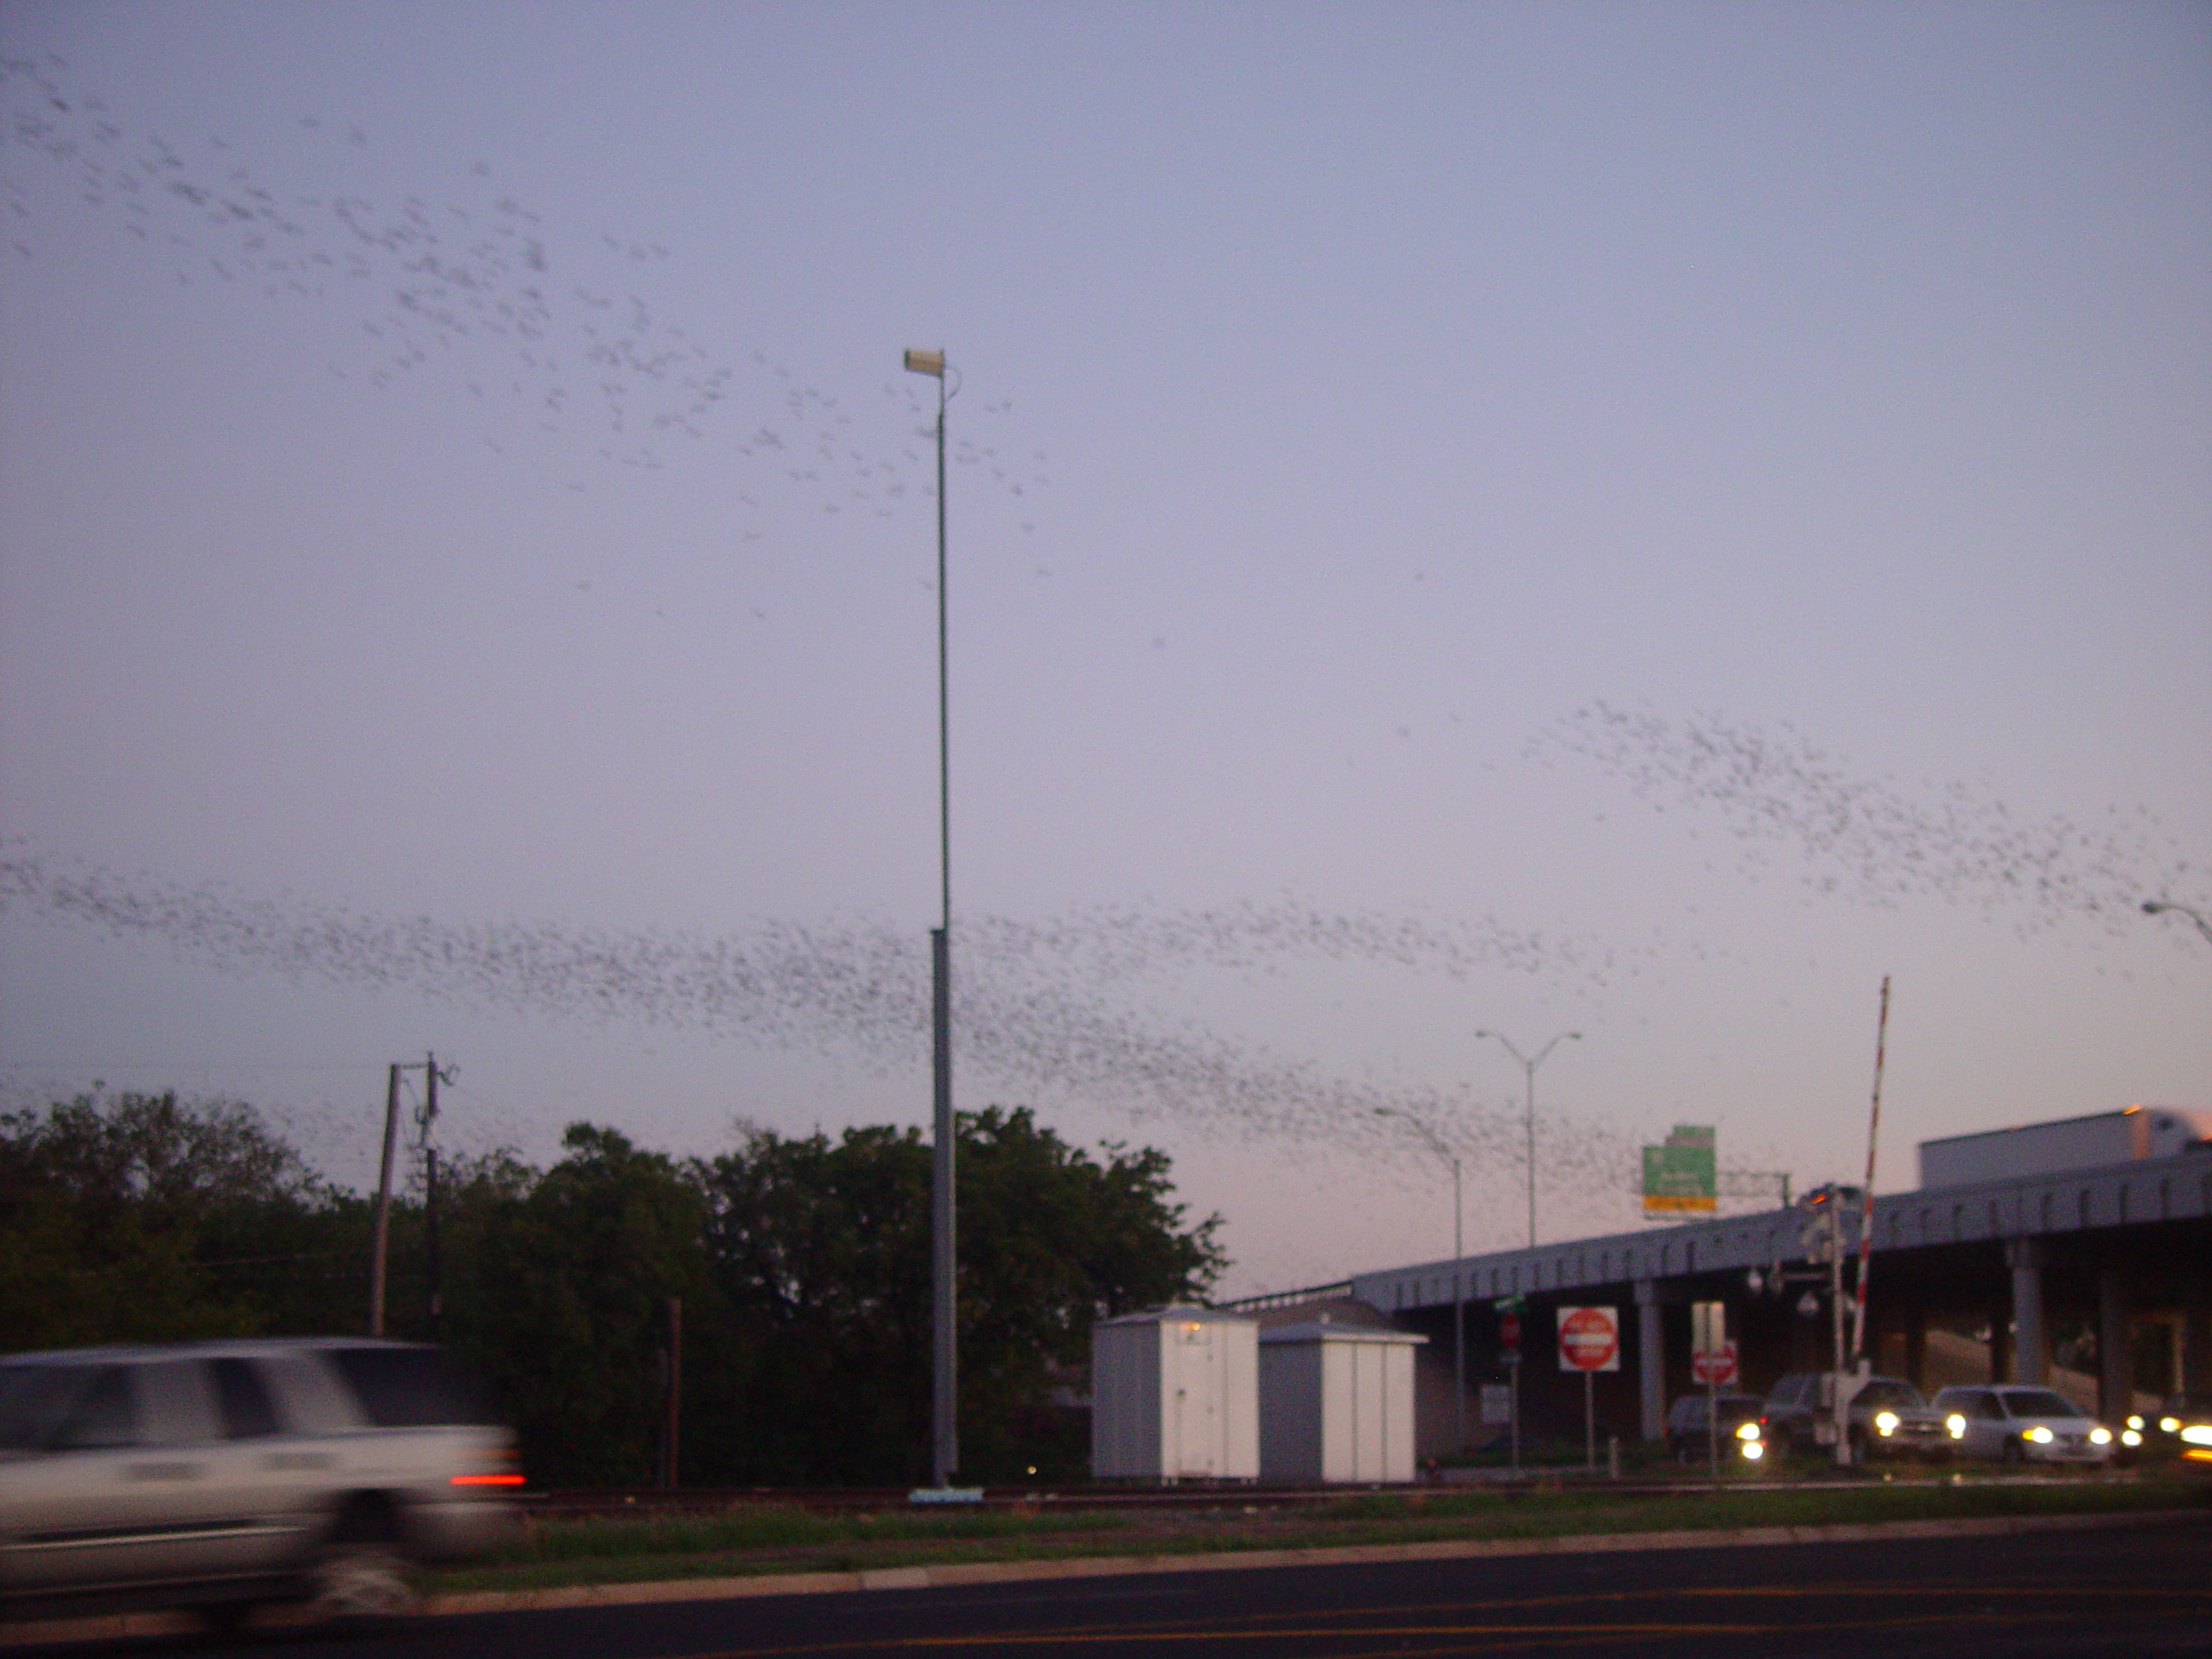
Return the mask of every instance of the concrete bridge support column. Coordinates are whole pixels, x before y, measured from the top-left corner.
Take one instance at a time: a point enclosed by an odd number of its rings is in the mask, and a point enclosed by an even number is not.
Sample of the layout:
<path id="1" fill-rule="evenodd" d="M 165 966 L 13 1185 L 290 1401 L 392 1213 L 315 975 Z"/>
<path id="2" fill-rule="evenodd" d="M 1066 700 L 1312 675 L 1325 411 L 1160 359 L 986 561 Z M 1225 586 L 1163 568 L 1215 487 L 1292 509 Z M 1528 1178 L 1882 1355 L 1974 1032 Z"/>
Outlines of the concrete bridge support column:
<path id="1" fill-rule="evenodd" d="M 2212 1306 L 2200 1300 L 2186 1308 L 2183 1329 L 2182 1382 L 2183 1389 L 2194 1396 L 2212 1396 Z"/>
<path id="2" fill-rule="evenodd" d="M 2016 1237 L 2005 1241 L 2005 1257 L 2012 1274 L 2012 1306 L 2013 1330 L 2010 1381 L 2017 1384 L 2044 1385 L 2048 1381 L 2048 1347 L 2043 1295 L 2043 1272 L 2046 1259 L 2045 1249 L 2040 1239 Z"/>
<path id="3" fill-rule="evenodd" d="M 2099 1274 L 2099 1301 L 2100 1415 L 2107 1423 L 2118 1424 L 2133 1410 L 2133 1346 L 2125 1279 L 2120 1269 L 2107 1267 Z"/>
<path id="4" fill-rule="evenodd" d="M 1638 1313 L 1641 1428 L 1644 1441 L 1659 1441 L 1664 1436 L 1667 1410 L 1662 1311 L 1655 1281 L 1642 1279 L 1634 1282 L 1633 1291 Z"/>

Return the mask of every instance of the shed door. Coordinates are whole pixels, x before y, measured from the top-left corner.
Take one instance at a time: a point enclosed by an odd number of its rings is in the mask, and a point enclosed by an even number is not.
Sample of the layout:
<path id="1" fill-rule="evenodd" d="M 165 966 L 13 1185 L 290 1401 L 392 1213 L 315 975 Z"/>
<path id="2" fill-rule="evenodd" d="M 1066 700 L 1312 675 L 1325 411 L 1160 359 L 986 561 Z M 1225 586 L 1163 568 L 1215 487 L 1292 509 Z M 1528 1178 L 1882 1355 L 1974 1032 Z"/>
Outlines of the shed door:
<path id="1" fill-rule="evenodd" d="M 1178 1435 L 1173 1472 L 1180 1476 L 1207 1477 L 1221 1472 L 1223 1438 L 1222 1406 L 1224 1386 L 1221 1357 L 1211 1324 L 1192 1321 L 1176 1326 Z"/>
<path id="2" fill-rule="evenodd" d="M 1352 1398 L 1353 1479 L 1378 1480 L 1387 1478 L 1386 1433 L 1388 1392 L 1385 1382 L 1386 1347 L 1377 1343 L 1347 1344 L 1351 1350 Z"/>

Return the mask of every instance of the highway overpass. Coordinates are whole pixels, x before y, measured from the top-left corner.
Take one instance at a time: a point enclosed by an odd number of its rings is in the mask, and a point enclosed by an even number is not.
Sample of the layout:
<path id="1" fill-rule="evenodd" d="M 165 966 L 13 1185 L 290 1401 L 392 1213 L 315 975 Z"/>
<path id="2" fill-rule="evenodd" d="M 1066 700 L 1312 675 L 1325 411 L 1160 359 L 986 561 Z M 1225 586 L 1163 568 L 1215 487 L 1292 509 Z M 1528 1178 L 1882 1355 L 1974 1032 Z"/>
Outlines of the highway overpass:
<path id="1" fill-rule="evenodd" d="M 2212 1145 L 2101 1166 L 1878 1195 L 1874 1210 L 1868 1349 L 1877 1371 L 1909 1376 L 1926 1388 L 1970 1379 L 2050 1382 L 2094 1395 L 2101 1415 L 2122 1415 L 2137 1396 L 2212 1390 Z M 1725 1301 L 1746 1391 L 1761 1392 L 1784 1370 L 1826 1368 L 1829 1347 L 1827 1313 L 1802 1313 L 1802 1282 L 1755 1294 L 1747 1275 L 1809 1273 L 1797 1209 L 1780 1209 L 1360 1274 L 1348 1282 L 1349 1297 L 1431 1338 L 1421 1407 L 1423 1452 L 1448 1446 L 1454 1285 L 1465 1291 L 1469 1389 L 1504 1379 L 1496 1300 L 1525 1296 L 1523 1419 L 1532 1432 L 1580 1436 L 1583 1389 L 1560 1372 L 1553 1341 L 1557 1306 L 1588 1303 L 1618 1306 L 1623 1331 L 1622 1370 L 1597 1377 L 1599 1433 L 1657 1439 L 1670 1400 L 1690 1389 L 1689 1304 Z M 1846 1236 L 1855 1259 L 1859 1219 L 1853 1206 Z"/>

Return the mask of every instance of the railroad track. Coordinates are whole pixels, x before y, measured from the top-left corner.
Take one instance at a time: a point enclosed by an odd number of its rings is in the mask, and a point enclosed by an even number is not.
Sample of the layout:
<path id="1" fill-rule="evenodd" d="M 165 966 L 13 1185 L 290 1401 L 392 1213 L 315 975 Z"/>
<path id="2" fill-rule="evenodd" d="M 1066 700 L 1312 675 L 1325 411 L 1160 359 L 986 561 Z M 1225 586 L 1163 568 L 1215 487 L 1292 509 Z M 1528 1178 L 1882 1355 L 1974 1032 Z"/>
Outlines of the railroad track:
<path id="1" fill-rule="evenodd" d="M 978 1499 L 948 1504 L 917 1503 L 910 1488 L 788 1488 L 779 1487 L 574 1490 L 522 1493 L 517 1500 L 525 1513 L 550 1519 L 724 1514 L 734 1510 L 777 1508 L 828 1514 L 943 1508 L 956 1512 L 976 1509 L 1020 1511 L 1102 1510 L 1168 1511 L 1215 1510 L 1262 1510 L 1317 1506 L 1363 1496 L 1439 1497 L 1479 1491 L 1513 1494 L 1582 1490 L 1624 1497 L 1660 1497 L 1741 1490 L 1835 1490 L 1845 1484 L 1884 1484 L 1882 1476 L 1852 1478 L 1611 1479 L 1603 1477 L 1542 1471 L 1519 1476 L 1400 1484 L 1276 1487 L 1231 1483 L 1187 1483 L 1171 1487 L 986 1488 Z M 1891 1485 L 1948 1484 L 1948 1474 L 1889 1479 Z M 2081 1477 L 2016 1477 L 2004 1484 L 2076 1483 Z"/>

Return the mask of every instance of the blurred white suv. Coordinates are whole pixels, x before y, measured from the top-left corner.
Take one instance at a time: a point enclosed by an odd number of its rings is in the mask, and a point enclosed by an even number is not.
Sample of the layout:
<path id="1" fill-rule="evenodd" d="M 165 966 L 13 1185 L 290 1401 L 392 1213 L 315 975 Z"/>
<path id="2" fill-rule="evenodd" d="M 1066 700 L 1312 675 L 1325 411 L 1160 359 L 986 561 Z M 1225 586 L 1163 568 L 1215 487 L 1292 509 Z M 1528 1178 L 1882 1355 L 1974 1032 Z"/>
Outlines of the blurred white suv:
<path id="1" fill-rule="evenodd" d="M 0 1610 L 13 1617 L 149 1605 L 200 1607 L 217 1624 L 233 1623 L 265 1602 L 306 1601 L 334 1618 L 402 1611 L 410 1601 L 413 1566 L 481 1553 L 512 1524 L 512 1497 L 522 1483 L 511 1433 L 491 1419 L 469 1382 L 438 1348 L 359 1338 L 247 1340 L 62 1351 L 0 1356 Z"/>

